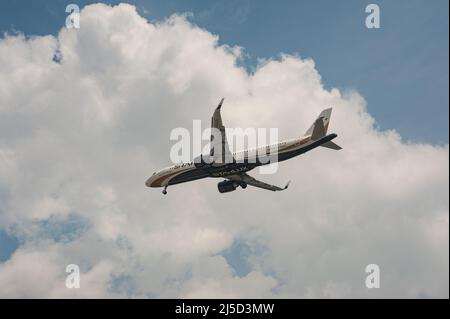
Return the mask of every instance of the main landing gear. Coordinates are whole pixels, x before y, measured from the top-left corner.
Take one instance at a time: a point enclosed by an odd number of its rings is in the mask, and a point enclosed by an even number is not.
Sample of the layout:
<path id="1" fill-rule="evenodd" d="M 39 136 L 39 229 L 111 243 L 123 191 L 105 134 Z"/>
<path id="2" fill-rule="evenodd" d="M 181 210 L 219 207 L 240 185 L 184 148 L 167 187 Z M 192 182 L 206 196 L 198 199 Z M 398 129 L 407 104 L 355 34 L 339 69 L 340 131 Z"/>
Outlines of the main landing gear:
<path id="1" fill-rule="evenodd" d="M 167 186 L 168 185 L 164 186 L 164 190 L 163 188 L 162 192 L 165 196 L 167 193 Z"/>

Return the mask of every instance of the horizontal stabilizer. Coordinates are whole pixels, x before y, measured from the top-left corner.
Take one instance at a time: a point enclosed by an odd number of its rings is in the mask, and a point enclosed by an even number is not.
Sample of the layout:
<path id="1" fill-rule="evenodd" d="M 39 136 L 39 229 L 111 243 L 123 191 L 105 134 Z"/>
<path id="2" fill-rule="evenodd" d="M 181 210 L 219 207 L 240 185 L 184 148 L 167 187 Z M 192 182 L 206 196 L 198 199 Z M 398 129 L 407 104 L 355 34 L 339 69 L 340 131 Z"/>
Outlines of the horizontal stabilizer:
<path id="1" fill-rule="evenodd" d="M 321 146 L 332 149 L 337 150 L 339 150 L 343 148 L 341 147 L 340 146 L 336 144 L 331 141 L 329 141 L 325 143 L 320 145 Z"/>

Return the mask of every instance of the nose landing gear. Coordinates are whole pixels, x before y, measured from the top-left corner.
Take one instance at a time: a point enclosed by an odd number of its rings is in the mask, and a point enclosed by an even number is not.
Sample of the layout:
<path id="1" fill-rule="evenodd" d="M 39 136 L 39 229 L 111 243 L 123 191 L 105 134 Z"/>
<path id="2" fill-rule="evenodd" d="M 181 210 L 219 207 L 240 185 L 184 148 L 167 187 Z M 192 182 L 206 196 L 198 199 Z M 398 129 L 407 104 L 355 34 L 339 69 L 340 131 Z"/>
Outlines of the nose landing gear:
<path id="1" fill-rule="evenodd" d="M 165 196 L 167 193 L 167 186 L 168 185 L 164 186 L 164 190 L 163 188 L 162 192 Z"/>

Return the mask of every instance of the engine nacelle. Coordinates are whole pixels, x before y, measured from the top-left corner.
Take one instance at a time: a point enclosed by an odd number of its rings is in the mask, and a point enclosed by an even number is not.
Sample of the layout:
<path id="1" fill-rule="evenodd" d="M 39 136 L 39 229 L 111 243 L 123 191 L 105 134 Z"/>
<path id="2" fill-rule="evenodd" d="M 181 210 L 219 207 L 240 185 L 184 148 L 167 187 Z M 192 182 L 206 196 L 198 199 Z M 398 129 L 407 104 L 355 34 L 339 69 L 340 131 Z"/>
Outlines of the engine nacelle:
<path id="1" fill-rule="evenodd" d="M 234 191 L 238 186 L 239 185 L 235 182 L 233 181 L 225 180 L 223 181 L 218 183 L 218 189 L 220 193 L 224 193 Z"/>

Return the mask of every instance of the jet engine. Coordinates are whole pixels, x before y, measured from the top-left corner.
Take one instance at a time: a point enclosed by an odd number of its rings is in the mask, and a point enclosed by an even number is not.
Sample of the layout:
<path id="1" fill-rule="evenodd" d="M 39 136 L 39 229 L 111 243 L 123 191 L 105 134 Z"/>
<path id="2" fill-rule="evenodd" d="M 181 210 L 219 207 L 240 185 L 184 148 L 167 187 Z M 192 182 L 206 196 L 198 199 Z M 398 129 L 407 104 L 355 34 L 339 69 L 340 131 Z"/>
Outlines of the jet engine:
<path id="1" fill-rule="evenodd" d="M 220 193 L 224 193 L 234 191 L 239 185 L 234 181 L 225 180 L 223 181 L 218 183 L 218 189 Z"/>

